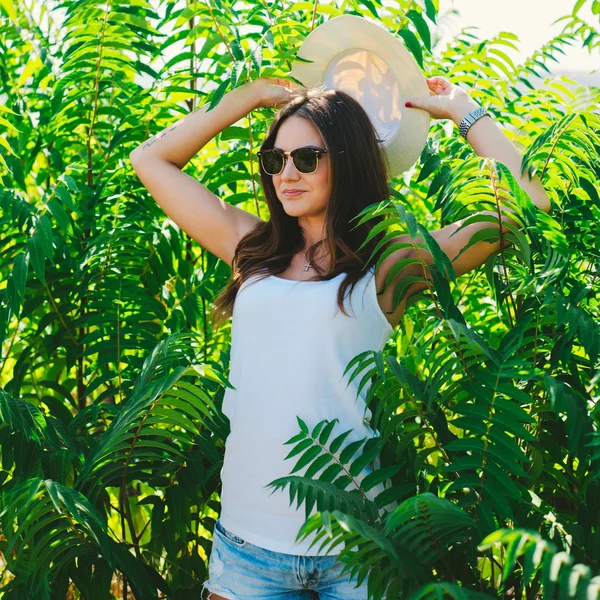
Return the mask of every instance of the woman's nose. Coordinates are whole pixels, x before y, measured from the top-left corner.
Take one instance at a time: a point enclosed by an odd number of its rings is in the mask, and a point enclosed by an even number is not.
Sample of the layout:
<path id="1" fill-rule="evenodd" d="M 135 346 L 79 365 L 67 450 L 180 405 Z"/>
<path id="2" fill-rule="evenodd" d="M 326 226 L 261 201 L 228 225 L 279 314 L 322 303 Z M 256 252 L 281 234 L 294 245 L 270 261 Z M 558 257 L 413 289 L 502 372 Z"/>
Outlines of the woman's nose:
<path id="1" fill-rule="evenodd" d="M 290 177 L 294 179 L 298 178 L 299 174 L 294 165 L 291 156 L 288 156 L 285 162 L 283 170 L 281 174 L 282 177 L 288 178 Z"/>

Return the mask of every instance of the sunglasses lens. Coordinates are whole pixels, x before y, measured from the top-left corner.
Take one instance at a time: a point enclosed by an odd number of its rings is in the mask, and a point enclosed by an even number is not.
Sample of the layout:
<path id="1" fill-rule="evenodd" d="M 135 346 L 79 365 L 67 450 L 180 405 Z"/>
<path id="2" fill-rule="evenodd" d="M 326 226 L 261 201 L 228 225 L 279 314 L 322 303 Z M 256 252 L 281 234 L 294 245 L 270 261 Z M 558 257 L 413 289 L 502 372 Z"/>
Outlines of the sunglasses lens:
<path id="1" fill-rule="evenodd" d="M 317 169 L 318 154 L 315 149 L 307 148 L 298 148 L 292 152 L 293 162 L 296 169 L 302 173 L 312 173 Z M 278 174 L 282 171 L 284 163 L 284 157 L 279 151 L 269 150 L 262 153 L 261 157 L 263 169 L 270 175 Z"/>
<path id="2" fill-rule="evenodd" d="M 282 170 L 283 162 L 283 156 L 276 152 L 272 151 L 266 151 L 261 156 L 263 168 L 267 173 L 272 175 L 277 174 Z"/>
<path id="3" fill-rule="evenodd" d="M 311 173 L 315 171 L 317 166 L 317 153 L 314 149 L 306 148 L 301 148 L 293 152 L 294 164 L 297 170 L 302 173 Z"/>

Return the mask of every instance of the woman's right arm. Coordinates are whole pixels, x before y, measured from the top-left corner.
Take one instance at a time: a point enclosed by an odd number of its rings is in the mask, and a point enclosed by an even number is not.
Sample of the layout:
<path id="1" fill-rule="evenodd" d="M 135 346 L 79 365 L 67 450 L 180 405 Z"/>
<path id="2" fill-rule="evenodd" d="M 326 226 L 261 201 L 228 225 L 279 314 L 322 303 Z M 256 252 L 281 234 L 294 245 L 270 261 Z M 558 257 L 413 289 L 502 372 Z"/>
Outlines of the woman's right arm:
<path id="1" fill-rule="evenodd" d="M 182 172 L 183 168 L 195 154 L 220 132 L 247 115 L 250 111 L 263 105 L 262 85 L 249 82 L 224 95 L 217 106 L 207 113 L 208 103 L 182 118 L 142 144 L 130 153 L 130 161 L 139 179 L 168 216 L 183 230 L 205 248 L 231 266 L 235 250 L 240 239 L 262 221 L 259 217 L 223 201 L 192 177 Z"/>

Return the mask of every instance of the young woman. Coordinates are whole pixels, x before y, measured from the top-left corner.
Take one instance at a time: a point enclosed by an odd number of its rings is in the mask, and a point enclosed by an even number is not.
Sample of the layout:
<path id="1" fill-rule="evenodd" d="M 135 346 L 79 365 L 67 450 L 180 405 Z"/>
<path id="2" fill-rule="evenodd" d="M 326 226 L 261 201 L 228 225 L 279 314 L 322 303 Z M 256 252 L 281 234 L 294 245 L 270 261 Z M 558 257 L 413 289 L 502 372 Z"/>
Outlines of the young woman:
<path id="1" fill-rule="evenodd" d="M 336 556 L 342 548 L 319 549 L 319 542 L 309 549 L 315 534 L 298 543 L 295 537 L 304 520 L 304 507 L 289 503 L 288 489 L 273 489 L 269 483 L 290 473 L 295 461 L 285 460 L 290 448 L 283 443 L 299 432 L 297 416 L 311 428 L 324 419 L 338 420 L 332 436 L 353 429 L 345 443 L 374 435 L 365 404 L 366 390 L 356 393 L 360 376 L 349 383 L 345 368 L 358 353 L 382 349 L 405 309 L 407 300 L 426 285 L 414 282 L 398 306 L 391 306 L 394 286 L 409 274 L 423 274 L 406 267 L 384 285 L 391 268 L 401 259 L 417 256 L 431 264 L 431 254 L 413 247 L 399 249 L 380 261 L 383 248 L 370 258 L 383 232 L 361 246 L 377 220 L 358 225 L 354 217 L 369 205 L 386 200 L 389 195 L 385 157 L 369 117 L 356 100 L 341 91 L 306 90 L 279 79 L 262 78 L 228 92 L 211 112 L 202 107 L 141 145 L 129 155 L 137 175 L 169 217 L 200 244 L 232 267 L 232 280 L 214 303 L 222 317 L 233 316 L 230 380 L 234 387 L 226 392 L 222 409 L 231 421 L 222 474 L 221 514 L 215 527 L 206 588 L 210 599 L 294 599 L 318 597 L 334 600 L 367 600 L 367 580 L 359 588 Z M 268 221 L 222 201 L 181 169 L 215 135 L 261 106 L 280 107 L 259 150 L 261 184 L 270 213 Z M 519 178 L 521 155 L 488 115 L 472 124 L 466 138 L 478 155 L 497 158 L 509 168 L 538 207 L 548 212 L 551 203 L 538 179 Z M 433 119 L 450 118 L 457 124 L 478 105 L 462 90 L 439 76 L 427 80 L 430 97 L 409 99 L 414 109 L 427 110 Z M 460 221 L 431 233 L 452 261 L 477 230 L 493 225 L 477 223 L 461 228 Z M 473 245 L 452 263 L 458 276 L 482 264 L 500 245 L 483 241 Z M 371 500 L 384 488 L 378 485 L 367 494 Z M 409 236 L 398 236 L 393 242 L 410 242 Z M 356 478 L 358 483 L 371 471 L 367 468 Z"/>

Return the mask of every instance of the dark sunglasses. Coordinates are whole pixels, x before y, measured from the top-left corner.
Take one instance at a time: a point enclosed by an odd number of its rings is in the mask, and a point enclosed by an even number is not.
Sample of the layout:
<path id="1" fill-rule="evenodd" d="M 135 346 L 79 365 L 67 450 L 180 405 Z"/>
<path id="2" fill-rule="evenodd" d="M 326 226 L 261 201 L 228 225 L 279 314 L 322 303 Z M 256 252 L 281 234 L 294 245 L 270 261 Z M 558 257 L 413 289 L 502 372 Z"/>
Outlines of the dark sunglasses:
<path id="1" fill-rule="evenodd" d="M 300 173 L 307 174 L 313 173 L 317 170 L 319 157 L 328 152 L 326 149 L 311 147 L 301 147 L 288 152 L 276 149 L 270 149 L 257 152 L 257 155 L 265 172 L 270 175 L 276 175 L 282 172 L 285 166 L 287 160 L 287 156 L 291 156 L 294 166 Z"/>

